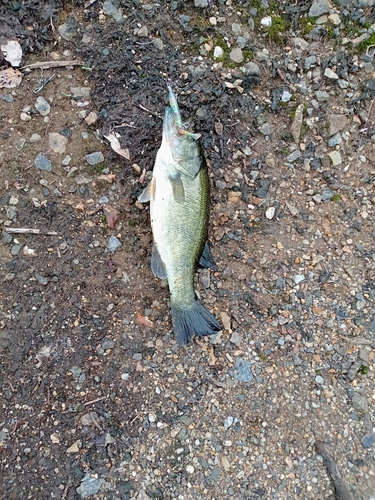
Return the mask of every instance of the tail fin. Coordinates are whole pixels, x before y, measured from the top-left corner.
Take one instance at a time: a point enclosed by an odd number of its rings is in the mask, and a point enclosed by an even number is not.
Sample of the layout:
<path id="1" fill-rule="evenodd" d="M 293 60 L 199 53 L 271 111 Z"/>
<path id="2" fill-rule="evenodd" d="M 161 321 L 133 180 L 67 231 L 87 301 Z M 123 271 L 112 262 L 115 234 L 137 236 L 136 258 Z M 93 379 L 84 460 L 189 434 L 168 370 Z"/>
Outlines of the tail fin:
<path id="1" fill-rule="evenodd" d="M 183 346 L 189 343 L 194 334 L 202 336 L 212 335 L 222 329 L 220 324 L 217 319 L 208 312 L 197 299 L 192 305 L 186 306 L 177 306 L 172 303 L 171 308 L 173 329 L 175 334 L 176 339 L 179 345 Z"/>

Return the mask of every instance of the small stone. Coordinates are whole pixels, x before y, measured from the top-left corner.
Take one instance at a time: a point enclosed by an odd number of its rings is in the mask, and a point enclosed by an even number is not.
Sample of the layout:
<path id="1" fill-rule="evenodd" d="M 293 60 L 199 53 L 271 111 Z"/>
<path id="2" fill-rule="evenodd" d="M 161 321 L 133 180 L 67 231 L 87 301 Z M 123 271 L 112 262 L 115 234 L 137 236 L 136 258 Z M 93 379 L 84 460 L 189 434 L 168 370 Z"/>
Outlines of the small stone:
<path id="1" fill-rule="evenodd" d="M 49 146 L 55 153 L 59 153 L 61 154 L 65 152 L 68 139 L 59 133 L 53 132 L 49 134 Z"/>
<path id="2" fill-rule="evenodd" d="M 329 119 L 329 132 L 330 136 L 332 136 L 343 129 L 348 123 L 348 118 L 344 115 L 331 115 Z"/>
<path id="3" fill-rule="evenodd" d="M 209 18 L 209 23 L 210 21 L 211 26 L 215 26 L 217 25 L 217 21 L 216 17 L 213 16 Z"/>
<path id="4" fill-rule="evenodd" d="M 327 67 L 324 72 L 324 76 L 325 76 L 330 79 L 334 79 L 338 80 L 339 78 L 337 74 L 334 71 Z"/>
<path id="5" fill-rule="evenodd" d="M 324 378 L 318 375 L 318 376 L 315 377 L 315 382 L 319 385 L 323 385 L 324 383 Z"/>
<path id="6" fill-rule="evenodd" d="M 36 157 L 34 161 L 35 166 L 41 170 L 49 172 L 53 171 L 52 170 L 52 164 L 50 160 L 42 153 L 39 153 Z"/>
<path id="7" fill-rule="evenodd" d="M 224 311 L 220 313 L 220 318 L 225 330 L 230 330 L 231 326 L 231 323 L 230 316 Z"/>
<path id="8" fill-rule="evenodd" d="M 326 13 L 330 13 L 331 6 L 330 2 L 327 0 L 313 0 L 312 4 L 309 11 L 309 17 L 318 17 Z"/>
<path id="9" fill-rule="evenodd" d="M 8 103 L 12 103 L 14 101 L 14 97 L 10 94 L 6 94 L 4 95 L 0 95 L 0 99 Z"/>
<path id="10" fill-rule="evenodd" d="M 239 347 L 241 343 L 241 338 L 240 334 L 236 331 L 231 335 L 230 340 L 230 342 Z"/>
<path id="11" fill-rule="evenodd" d="M 298 143 L 300 137 L 302 125 L 303 117 L 303 112 L 304 106 L 303 104 L 299 104 L 296 109 L 294 119 L 291 128 L 291 132 L 295 143 Z"/>
<path id="12" fill-rule="evenodd" d="M 102 343 L 102 347 L 104 350 L 111 349 L 114 347 L 114 341 L 110 339 L 104 339 Z"/>
<path id="13" fill-rule="evenodd" d="M 260 70 L 259 66 L 255 63 L 250 61 L 251 62 L 246 63 L 242 70 L 245 73 L 249 75 L 259 77 L 260 75 Z"/>
<path id="14" fill-rule="evenodd" d="M 77 99 L 80 98 L 89 98 L 90 96 L 91 91 L 91 87 L 71 87 L 70 89 L 73 97 Z"/>
<path id="15" fill-rule="evenodd" d="M 31 117 L 28 113 L 22 112 L 20 116 L 20 119 L 25 122 L 30 121 L 31 119 Z"/>
<path id="16" fill-rule="evenodd" d="M 238 47 L 232 49 L 229 55 L 230 59 L 236 63 L 241 63 L 243 60 L 243 55 L 242 50 Z"/>
<path id="17" fill-rule="evenodd" d="M 375 433 L 371 433 L 364 436 L 361 441 L 362 446 L 367 449 L 371 448 L 375 443 Z"/>
<path id="18" fill-rule="evenodd" d="M 71 160 L 71 156 L 69 155 L 68 155 L 62 160 L 62 164 L 63 166 L 67 166 L 69 165 Z M 68 174 L 68 178 L 69 176 L 70 171 Z"/>
<path id="19" fill-rule="evenodd" d="M 66 451 L 67 454 L 72 453 L 78 453 L 82 445 L 82 442 L 79 440 L 78 440 L 69 447 Z"/>
<path id="20" fill-rule="evenodd" d="M 194 0 L 194 5 L 195 7 L 199 7 L 203 8 L 208 7 L 208 0 Z"/>
<path id="21" fill-rule="evenodd" d="M 137 36 L 142 37 L 147 37 L 149 33 L 147 26 L 142 26 L 137 32 Z"/>
<path id="22" fill-rule="evenodd" d="M 328 19 L 329 21 L 336 26 L 340 25 L 341 24 L 341 20 L 338 14 L 334 13 L 330 15 L 329 14 Z"/>
<path id="23" fill-rule="evenodd" d="M 305 59 L 305 61 L 304 65 L 306 70 L 308 70 L 310 69 L 312 65 L 316 64 L 317 60 L 317 57 L 315 55 L 311 55 Z"/>
<path id="24" fill-rule="evenodd" d="M 213 55 L 215 59 L 218 59 L 223 57 L 224 52 L 221 46 L 215 46 L 214 50 L 214 54 Z"/>
<path id="25" fill-rule="evenodd" d="M 242 31 L 241 26 L 237 23 L 232 23 L 231 30 L 232 28 L 232 33 L 235 35 L 240 35 L 241 31 Z"/>
<path id="26" fill-rule="evenodd" d="M 275 207 L 270 207 L 266 210 L 265 215 L 269 220 L 272 220 L 275 214 Z"/>
<path id="27" fill-rule="evenodd" d="M 109 198 L 106 196 L 102 196 L 99 200 L 99 204 L 108 204 L 109 202 Z"/>
<path id="28" fill-rule="evenodd" d="M 253 380 L 253 374 L 252 374 L 250 362 L 241 358 L 237 358 L 235 365 L 230 371 L 231 375 L 233 378 L 242 382 L 249 382 Z"/>
<path id="29" fill-rule="evenodd" d="M 337 166 L 341 164 L 342 162 L 341 156 L 339 152 L 340 151 L 333 151 L 327 154 L 330 158 L 332 163 L 332 166 Z"/>
<path id="30" fill-rule="evenodd" d="M 366 397 L 362 394 L 356 393 L 352 398 L 352 405 L 355 411 L 359 413 L 366 413 L 368 410 L 368 405 Z"/>
<path id="31" fill-rule="evenodd" d="M 272 133 L 271 132 L 270 126 L 268 122 L 267 122 L 262 125 L 260 130 L 263 135 L 268 136 Z"/>
<path id="32" fill-rule="evenodd" d="M 345 89 L 349 87 L 349 82 L 343 79 L 339 79 L 338 81 L 338 85 L 341 89 Z"/>
<path id="33" fill-rule="evenodd" d="M 309 47 L 309 43 L 305 40 L 304 39 L 299 37 L 296 37 L 292 39 L 292 41 L 296 48 L 297 48 L 302 51 L 304 51 Z"/>
<path id="34" fill-rule="evenodd" d="M 84 156 L 84 158 L 86 161 L 88 163 L 93 166 L 98 164 L 104 161 L 104 156 L 102 152 L 93 152 L 95 153 L 91 153 Z"/>
<path id="35" fill-rule="evenodd" d="M 326 91 L 317 91 L 315 94 L 316 97 L 319 102 L 324 102 L 328 101 L 330 96 L 329 95 Z"/>
<path id="36" fill-rule="evenodd" d="M 292 163 L 298 159 L 301 155 L 301 151 L 297 149 L 298 150 L 295 150 L 290 154 L 287 156 L 287 161 L 290 163 Z"/>
<path id="37" fill-rule="evenodd" d="M 109 239 L 107 247 L 113 253 L 123 245 L 121 243 L 116 236 L 111 236 Z"/>
<path id="38" fill-rule="evenodd" d="M 331 147 L 335 147 L 336 145 L 340 145 L 342 142 L 342 137 L 340 133 L 338 132 L 328 140 L 328 146 Z"/>
<path id="39" fill-rule="evenodd" d="M 294 276 L 294 280 L 295 284 L 299 284 L 301 282 L 305 280 L 305 276 L 301 274 L 302 275 L 296 275 Z"/>
<path id="40" fill-rule="evenodd" d="M 153 40 L 153 44 L 158 50 L 162 50 L 164 49 L 164 45 L 163 41 L 159 38 L 154 38 Z"/>
<path id="41" fill-rule="evenodd" d="M 289 91 L 285 90 L 284 90 L 281 97 L 281 101 L 284 102 L 289 102 L 290 100 L 293 96 Z"/>
<path id="42" fill-rule="evenodd" d="M 86 475 L 83 479 L 80 486 L 76 489 L 77 493 L 79 494 L 82 499 L 84 499 L 97 494 L 103 482 L 103 478 L 96 478 L 89 476 L 91 475 Z"/>
<path id="43" fill-rule="evenodd" d="M 42 116 L 47 116 L 50 112 L 51 109 L 49 104 L 44 97 L 40 96 L 36 99 L 35 107 Z"/>
<path id="44" fill-rule="evenodd" d="M 228 429 L 233 425 L 234 419 L 232 416 L 228 416 L 224 421 L 224 428 L 227 429 Z"/>
<path id="45" fill-rule="evenodd" d="M 32 135 L 29 140 L 30 143 L 35 143 L 40 141 L 41 140 L 41 136 L 37 133 L 36 133 L 32 134 Z"/>
<path id="46" fill-rule="evenodd" d="M 58 27 L 58 31 L 61 37 L 66 40 L 68 41 L 72 41 L 75 36 L 77 32 L 77 24 L 74 22 L 70 21 L 61 25 Z"/>

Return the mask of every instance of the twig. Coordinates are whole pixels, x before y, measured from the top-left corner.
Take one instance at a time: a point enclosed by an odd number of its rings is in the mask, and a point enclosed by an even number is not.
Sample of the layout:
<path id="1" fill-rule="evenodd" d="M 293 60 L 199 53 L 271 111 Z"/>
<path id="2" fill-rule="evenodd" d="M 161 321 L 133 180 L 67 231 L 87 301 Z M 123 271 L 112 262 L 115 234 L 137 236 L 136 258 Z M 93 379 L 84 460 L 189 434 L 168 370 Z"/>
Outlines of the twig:
<path id="1" fill-rule="evenodd" d="M 6 226 L 5 231 L 9 233 L 20 234 L 38 234 L 52 236 L 57 236 L 58 234 L 57 232 L 53 231 L 41 231 L 40 229 L 28 228 L 15 228 L 7 227 Z"/>
<path id="2" fill-rule="evenodd" d="M 103 396 L 87 402 L 83 404 L 85 405 L 83 406 L 87 406 L 93 404 L 102 400 L 106 399 L 107 396 Z"/>
<path id="3" fill-rule="evenodd" d="M 354 500 L 354 499 L 343 479 L 337 466 L 336 462 L 330 454 L 327 448 L 325 443 L 321 441 L 316 441 L 315 446 L 317 451 L 322 458 L 325 466 L 329 475 L 330 476 L 335 487 L 335 496 L 337 500 Z"/>
<path id="4" fill-rule="evenodd" d="M 96 0 L 89 0 L 85 2 L 84 7 L 86 9 L 96 2 Z"/>
<path id="5" fill-rule="evenodd" d="M 153 114 L 151 115 L 158 117 L 156 118 L 162 119 L 162 117 L 156 113 L 149 110 L 140 104 L 137 104 L 139 108 L 147 112 L 148 113 Z"/>
<path id="6" fill-rule="evenodd" d="M 55 67 L 61 67 L 79 65 L 83 65 L 82 61 L 75 60 L 73 61 L 48 61 L 35 63 L 28 65 L 26 65 L 20 68 L 21 70 L 30 69 L 28 70 L 35 69 L 47 69 Z"/>

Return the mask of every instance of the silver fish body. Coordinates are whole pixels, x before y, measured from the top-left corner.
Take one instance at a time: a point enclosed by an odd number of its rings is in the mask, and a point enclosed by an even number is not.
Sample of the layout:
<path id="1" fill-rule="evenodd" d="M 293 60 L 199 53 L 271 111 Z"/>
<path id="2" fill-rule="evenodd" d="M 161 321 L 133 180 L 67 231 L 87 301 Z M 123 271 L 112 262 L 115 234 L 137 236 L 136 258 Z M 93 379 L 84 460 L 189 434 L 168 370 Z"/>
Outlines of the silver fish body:
<path id="1" fill-rule="evenodd" d="M 168 280 L 173 328 L 177 340 L 180 345 L 186 345 L 195 334 L 201 336 L 213 334 L 221 329 L 220 323 L 202 305 L 195 297 L 194 288 L 194 272 L 196 264 L 217 269 L 212 259 L 207 242 L 207 230 L 209 211 L 209 183 L 207 167 L 200 145 L 197 139 L 197 135 L 183 130 L 176 100 L 170 89 L 170 97 L 171 107 L 166 108 L 164 120 L 162 144 L 157 154 L 151 182 L 139 198 L 140 202 L 149 201 L 154 244 L 152 252 L 151 267 L 155 276 Z"/>

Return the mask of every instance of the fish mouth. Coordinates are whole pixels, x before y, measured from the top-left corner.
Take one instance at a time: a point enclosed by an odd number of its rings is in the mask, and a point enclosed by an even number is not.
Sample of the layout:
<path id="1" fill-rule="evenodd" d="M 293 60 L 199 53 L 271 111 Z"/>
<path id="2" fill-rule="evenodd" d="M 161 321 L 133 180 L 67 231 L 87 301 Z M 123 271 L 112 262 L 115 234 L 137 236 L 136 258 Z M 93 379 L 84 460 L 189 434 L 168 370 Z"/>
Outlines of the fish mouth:
<path id="1" fill-rule="evenodd" d="M 170 106 L 166 108 L 164 117 L 163 134 L 165 138 L 169 143 L 173 138 L 188 137 L 197 140 L 201 135 L 190 131 L 185 128 L 182 120 L 177 100 L 170 85 L 168 85 L 168 89 Z"/>

